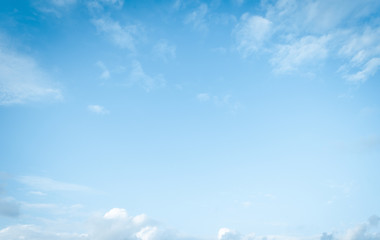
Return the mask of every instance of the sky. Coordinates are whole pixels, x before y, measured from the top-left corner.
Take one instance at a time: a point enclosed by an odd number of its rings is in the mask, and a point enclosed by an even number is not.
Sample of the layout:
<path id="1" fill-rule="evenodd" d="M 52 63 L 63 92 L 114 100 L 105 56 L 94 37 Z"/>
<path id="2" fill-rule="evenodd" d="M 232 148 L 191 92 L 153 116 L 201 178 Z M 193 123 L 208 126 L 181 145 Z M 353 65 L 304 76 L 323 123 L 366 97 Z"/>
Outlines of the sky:
<path id="1" fill-rule="evenodd" d="M 125 0 L 1 0 L 0 5 L 0 240 L 264 240 L 380 240 L 380 0 L 210 0 L 129 1 Z"/>

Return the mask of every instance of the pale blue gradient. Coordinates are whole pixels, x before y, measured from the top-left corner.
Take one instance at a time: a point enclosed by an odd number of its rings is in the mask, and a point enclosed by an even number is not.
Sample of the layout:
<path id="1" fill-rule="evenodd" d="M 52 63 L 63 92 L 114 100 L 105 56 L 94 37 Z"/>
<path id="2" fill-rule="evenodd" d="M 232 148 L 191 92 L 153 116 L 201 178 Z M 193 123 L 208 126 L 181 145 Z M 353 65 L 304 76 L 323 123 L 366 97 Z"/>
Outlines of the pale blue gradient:
<path id="1" fill-rule="evenodd" d="M 3 0 L 0 5 L 0 229 L 21 225 L 45 226 L 51 232 L 84 232 L 81 224 L 88 224 L 94 216 L 102 215 L 112 208 L 124 208 L 133 216 L 143 213 L 186 236 L 215 240 L 219 229 L 225 227 L 241 233 L 237 240 L 252 232 L 259 236 L 274 235 L 318 238 L 325 232 L 341 236 L 348 229 L 367 220 L 370 216 L 380 214 L 380 94 L 379 70 L 380 66 L 380 4 L 376 1 L 216 1 L 139 1 L 81 0 L 23 1 Z M 267 20 L 268 29 L 263 29 Z"/>

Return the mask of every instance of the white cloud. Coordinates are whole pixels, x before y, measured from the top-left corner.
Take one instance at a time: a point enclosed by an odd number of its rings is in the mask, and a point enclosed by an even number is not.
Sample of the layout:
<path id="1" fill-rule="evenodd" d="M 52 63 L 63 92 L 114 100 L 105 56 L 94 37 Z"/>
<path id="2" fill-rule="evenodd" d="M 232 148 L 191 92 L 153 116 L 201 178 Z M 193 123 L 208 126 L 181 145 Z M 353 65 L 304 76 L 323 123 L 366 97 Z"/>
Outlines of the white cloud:
<path id="1" fill-rule="evenodd" d="M 88 105 L 88 107 L 87 107 L 89 111 L 94 113 L 102 115 L 107 114 L 110 112 L 102 106 L 98 105 Z"/>
<path id="2" fill-rule="evenodd" d="M 139 61 L 133 61 L 131 69 L 128 80 L 129 80 L 128 84 L 131 85 L 136 85 L 141 86 L 144 90 L 148 92 L 156 88 L 161 87 L 165 85 L 165 80 L 162 75 L 151 76 L 145 73 Z"/>
<path id="3" fill-rule="evenodd" d="M 220 228 L 218 232 L 218 240 L 240 240 L 241 238 L 241 236 L 237 233 L 234 231 L 227 228 Z"/>
<path id="4" fill-rule="evenodd" d="M 296 70 L 308 63 L 314 64 L 318 61 L 339 57 L 343 57 L 345 62 L 338 70 L 344 79 L 350 82 L 362 83 L 377 73 L 379 68 L 380 46 L 378 39 L 380 29 L 373 19 L 373 14 L 380 10 L 380 2 L 375 0 L 361 1 L 349 1 L 339 0 L 335 1 L 321 0 L 315 1 L 281 0 L 262 1 L 261 7 L 264 13 L 262 16 L 252 16 L 248 13 L 243 14 L 233 33 L 236 39 L 236 48 L 244 58 L 258 52 L 269 53 L 269 58 L 274 67 L 275 72 L 287 72 Z M 271 46 L 277 46 L 271 50 Z"/>
<path id="5" fill-rule="evenodd" d="M 156 235 L 157 237 L 158 228 L 156 226 L 152 227 L 153 226 L 149 226 L 142 228 L 138 233 L 137 231 L 136 236 L 138 239 L 145 240 L 153 240 L 157 238 Z"/>
<path id="6" fill-rule="evenodd" d="M 168 240 L 183 239 L 183 237 L 168 230 L 163 227 L 156 222 L 149 219 L 144 215 L 128 216 L 126 210 L 121 208 L 114 208 L 109 211 L 101 218 L 97 217 L 91 220 L 91 224 L 90 229 L 88 233 L 88 239 L 95 240 L 164 240 Z"/>
<path id="7" fill-rule="evenodd" d="M 187 15 L 184 22 L 186 23 L 184 24 L 190 24 L 192 25 L 194 29 L 196 29 L 200 31 L 207 31 L 208 29 L 207 23 L 205 19 L 208 12 L 208 8 L 207 4 L 202 3 L 197 9 Z"/>
<path id="8" fill-rule="evenodd" d="M 168 44 L 166 40 L 161 40 L 153 47 L 153 51 L 156 56 L 160 58 L 164 61 L 168 61 L 168 60 L 176 57 L 176 46 Z"/>
<path id="9" fill-rule="evenodd" d="M 70 229 L 71 225 L 67 225 L 58 232 L 52 228 L 54 221 L 50 221 L 48 225 L 44 226 L 30 225 L 15 225 L 6 227 L 0 230 L 0 240 L 17 240 L 21 239 L 36 240 L 95 240 L 181 240 L 199 239 L 192 237 L 186 237 L 170 230 L 169 230 L 157 222 L 149 219 L 145 215 L 129 216 L 124 208 L 113 208 L 102 216 L 94 216 L 74 229 L 80 229 L 81 231 Z M 319 235 L 309 236 L 301 236 L 295 237 L 282 235 L 257 235 L 253 233 L 243 234 L 228 228 L 221 228 L 215 236 L 217 240 L 252 240 L 256 239 L 277 240 L 376 240 L 380 240 L 380 230 L 378 226 L 380 218 L 374 215 L 365 223 L 361 224 L 342 233 L 335 232 L 334 235 L 325 233 Z"/>
<path id="10" fill-rule="evenodd" d="M 85 186 L 74 184 L 57 181 L 49 178 L 36 176 L 22 176 L 17 179 L 17 180 L 22 183 L 34 189 L 34 190 L 49 191 L 90 191 L 91 189 Z"/>
<path id="11" fill-rule="evenodd" d="M 271 27 L 272 23 L 269 20 L 259 16 L 251 16 L 247 13 L 242 15 L 240 22 L 235 29 L 235 34 L 237 42 L 237 49 L 241 52 L 243 56 L 247 56 L 253 53 L 258 50 L 262 46 L 264 41 L 270 37 L 271 31 Z"/>
<path id="12" fill-rule="evenodd" d="M 61 90 L 51 81 L 47 73 L 41 69 L 33 58 L 13 51 L 7 48 L 2 44 L 0 44 L 0 105 L 22 104 L 27 102 L 49 100 L 61 100 L 62 98 Z"/>
<path id="13" fill-rule="evenodd" d="M 126 210 L 121 208 L 114 208 L 112 209 L 106 213 L 105 212 L 104 218 L 107 219 L 126 219 L 128 215 Z"/>
<path id="14" fill-rule="evenodd" d="M 99 32 L 103 33 L 118 47 L 127 49 L 133 52 L 136 50 L 136 39 L 139 34 L 139 29 L 137 25 L 128 25 L 124 26 L 120 25 L 120 23 L 109 18 L 100 18 L 93 21 L 94 24 Z"/>
<path id="15" fill-rule="evenodd" d="M 291 33 L 296 35 L 313 34 L 323 34 L 327 32 L 333 31 L 339 28 L 343 28 L 347 23 L 354 24 L 362 18 L 370 15 L 376 12 L 379 6 L 379 2 L 375 0 L 361 1 L 354 1 L 334 0 L 336 1 L 322 0 L 315 1 L 309 0 L 304 1 L 294 0 L 280 0 L 276 1 L 266 1 L 270 4 L 264 4 L 266 12 L 265 16 L 275 23 L 276 27 L 279 31 Z"/>
<path id="16" fill-rule="evenodd" d="M 280 72 L 292 71 L 303 65 L 307 63 L 312 62 L 323 59 L 327 57 L 328 51 L 327 44 L 330 39 L 330 36 L 322 36 L 318 38 L 311 36 L 306 36 L 297 41 L 284 45 L 279 45 L 275 51 L 273 58 L 272 57 L 271 62 L 275 67 L 275 71 Z"/>
<path id="17" fill-rule="evenodd" d="M 359 225 L 355 227 L 348 230 L 347 231 L 344 236 L 339 239 L 346 240 L 380 240 L 380 234 L 378 226 L 379 221 L 379 217 L 374 215 L 374 216 L 370 217 L 367 222 Z"/>
<path id="18" fill-rule="evenodd" d="M 368 78 L 372 76 L 377 72 L 380 67 L 380 58 L 372 58 L 366 63 L 360 71 L 353 74 L 346 75 L 345 77 L 348 81 L 357 83 L 358 82 L 365 82 Z"/>
<path id="19" fill-rule="evenodd" d="M 343 74 L 344 78 L 350 82 L 357 83 L 361 83 L 366 81 L 370 77 L 374 75 L 378 70 L 380 66 L 380 44 L 378 40 L 378 36 L 380 35 L 380 28 L 374 28 L 366 27 L 362 33 L 351 32 L 342 36 L 347 39 L 339 50 L 339 55 L 349 59 L 349 62 L 340 67 L 340 71 Z"/>
<path id="20" fill-rule="evenodd" d="M 52 227 L 55 222 L 50 220 L 48 225 L 39 226 L 35 225 L 15 225 L 0 229 L 0 240 L 18 240 L 22 239 L 35 240 L 115 240 L 174 240 L 197 239 L 195 238 L 187 238 L 167 229 L 156 222 L 149 219 L 144 215 L 128 216 L 125 209 L 119 208 L 113 208 L 102 216 L 94 216 L 87 221 L 82 223 L 82 225 L 74 229 L 79 229 L 83 232 L 78 232 L 69 228 L 74 226 L 67 225 L 64 227 L 61 226 L 59 232 Z M 58 225 L 60 223 L 56 220 Z"/>

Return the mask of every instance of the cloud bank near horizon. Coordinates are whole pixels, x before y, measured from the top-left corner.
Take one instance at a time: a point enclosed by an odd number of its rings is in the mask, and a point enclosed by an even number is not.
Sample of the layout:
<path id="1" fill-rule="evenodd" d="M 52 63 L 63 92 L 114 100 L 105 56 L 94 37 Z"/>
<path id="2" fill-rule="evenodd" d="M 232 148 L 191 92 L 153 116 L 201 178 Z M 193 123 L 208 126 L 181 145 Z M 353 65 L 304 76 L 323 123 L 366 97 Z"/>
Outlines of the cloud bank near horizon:
<path id="1" fill-rule="evenodd" d="M 51 226 L 40 226 L 32 224 L 21 224 L 9 226 L 0 230 L 0 240 L 14 240 L 18 239 L 39 240 L 64 240 L 68 239 L 75 240 L 168 240 L 195 240 L 200 238 L 187 236 L 164 226 L 157 221 L 151 219 L 144 214 L 134 216 L 130 216 L 124 208 L 113 208 L 102 215 L 94 215 L 87 220 L 87 223 L 82 223 L 81 229 L 87 229 L 82 232 L 69 231 L 70 229 L 60 232 L 51 230 Z M 227 228 L 220 228 L 213 239 L 220 240 L 299 240 L 303 239 L 318 240 L 380 240 L 379 216 L 373 215 L 366 222 L 349 229 L 342 233 L 323 233 L 318 235 L 297 237 L 293 236 L 269 235 L 261 236 L 254 233 L 242 234 L 234 230 Z M 54 219 L 50 223 L 54 223 Z"/>

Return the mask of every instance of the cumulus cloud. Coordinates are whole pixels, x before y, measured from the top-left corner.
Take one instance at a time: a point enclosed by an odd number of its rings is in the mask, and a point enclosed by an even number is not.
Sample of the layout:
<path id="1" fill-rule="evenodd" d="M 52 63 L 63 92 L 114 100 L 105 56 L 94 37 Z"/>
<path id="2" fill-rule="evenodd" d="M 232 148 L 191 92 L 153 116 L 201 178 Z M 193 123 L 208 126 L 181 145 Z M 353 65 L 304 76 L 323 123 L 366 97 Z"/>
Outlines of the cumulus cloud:
<path id="1" fill-rule="evenodd" d="M 379 218 L 379 217 L 375 215 L 371 217 L 370 217 L 368 221 L 351 229 L 349 229 L 346 233 L 341 239 L 344 240 L 380 240 L 380 234 L 378 226 Z"/>
<path id="2" fill-rule="evenodd" d="M 163 76 L 161 75 L 151 76 L 146 73 L 145 72 L 142 67 L 141 63 L 137 61 L 133 61 L 128 79 L 129 80 L 128 84 L 131 85 L 137 85 L 141 87 L 147 92 L 148 92 L 156 88 L 157 88 L 161 87 L 165 85 L 165 80 Z"/>
<path id="3" fill-rule="evenodd" d="M 208 12 L 208 8 L 207 4 L 203 3 L 198 7 L 198 8 L 187 15 L 184 22 L 186 23 L 184 24 L 190 24 L 192 25 L 194 29 L 201 31 L 207 31 L 208 29 L 206 18 Z"/>
<path id="4" fill-rule="evenodd" d="M 94 20 L 93 23 L 99 32 L 105 34 L 108 39 L 114 44 L 119 47 L 127 49 L 133 52 L 136 50 L 136 39 L 139 34 L 139 29 L 137 25 L 127 25 L 123 26 L 117 21 L 115 21 L 109 18 L 104 17 Z"/>
<path id="5" fill-rule="evenodd" d="M 105 212 L 104 218 L 107 219 L 126 219 L 128 215 L 126 210 L 121 208 L 114 208 L 112 209 L 106 213 Z"/>
<path id="6" fill-rule="evenodd" d="M 33 58 L 29 56 L 11 50 L 2 44 L 0 44 L 0 105 L 20 104 L 35 101 L 58 100 L 62 99 L 61 91 L 51 79 L 45 71 L 41 69 Z"/>
<path id="7" fill-rule="evenodd" d="M 242 56 L 247 56 L 253 53 L 258 50 L 262 45 L 265 40 L 270 36 L 272 23 L 269 20 L 259 16 L 252 16 L 247 13 L 242 15 L 240 22 L 235 29 L 235 34 L 237 42 L 237 49 L 244 55 Z"/>
<path id="8" fill-rule="evenodd" d="M 79 228 L 82 232 L 75 231 L 71 229 L 58 232 L 46 226 L 26 225 L 13 225 L 0 230 L 0 240 L 14 240 L 18 239 L 43 240 L 64 240 L 68 239 L 77 240 L 149 240 L 196 240 L 197 238 L 184 236 L 174 231 L 170 230 L 157 222 L 150 219 L 143 214 L 135 216 L 130 216 L 124 208 L 114 208 L 101 215 L 93 216 L 84 224 Z M 350 229 L 343 233 L 338 233 L 332 234 L 324 233 L 320 235 L 295 237 L 282 235 L 257 235 L 253 233 L 243 234 L 228 228 L 220 228 L 216 234 L 215 239 L 220 240 L 252 240 L 256 239 L 277 240 L 358 240 L 380 240 L 379 217 L 374 214 L 367 222 Z"/>
<path id="9" fill-rule="evenodd" d="M 84 224 L 80 228 L 84 232 L 78 232 L 68 229 L 64 231 L 49 230 L 52 228 L 47 226 L 25 225 L 13 225 L 0 230 L 0 240 L 17 240 L 21 239 L 36 240 L 119 240 L 185 240 L 196 239 L 194 238 L 188 238 L 181 235 L 164 227 L 155 221 L 149 219 L 143 214 L 135 216 L 129 216 L 126 210 L 121 208 L 114 208 L 107 212 L 102 216 L 94 216 L 88 220 L 88 223 Z"/>
<path id="10" fill-rule="evenodd" d="M 121 208 L 114 208 L 104 214 L 104 216 L 99 218 L 99 217 L 92 219 L 90 229 L 88 236 L 89 239 L 98 240 L 163 240 L 186 239 L 181 236 L 167 229 L 160 225 L 156 222 L 147 218 L 144 214 L 135 216 L 129 216 L 126 210 Z"/>
<path id="11" fill-rule="evenodd" d="M 220 228 L 218 232 L 218 240 L 240 240 L 241 238 L 241 236 L 239 234 L 232 230 L 227 228 Z"/>

